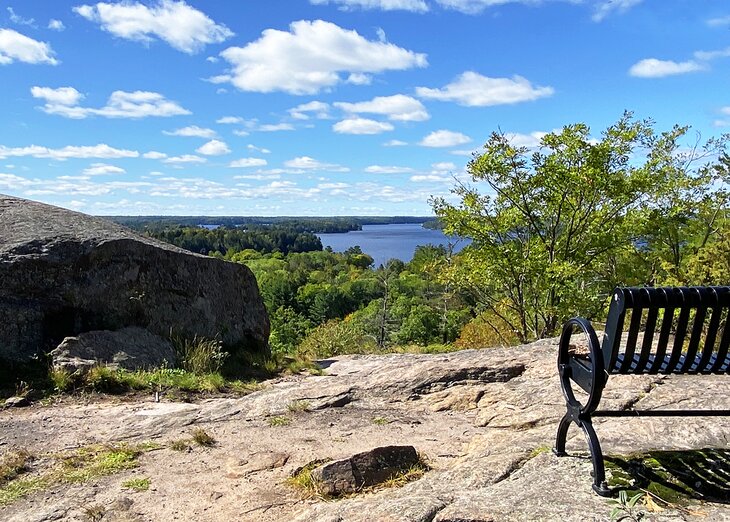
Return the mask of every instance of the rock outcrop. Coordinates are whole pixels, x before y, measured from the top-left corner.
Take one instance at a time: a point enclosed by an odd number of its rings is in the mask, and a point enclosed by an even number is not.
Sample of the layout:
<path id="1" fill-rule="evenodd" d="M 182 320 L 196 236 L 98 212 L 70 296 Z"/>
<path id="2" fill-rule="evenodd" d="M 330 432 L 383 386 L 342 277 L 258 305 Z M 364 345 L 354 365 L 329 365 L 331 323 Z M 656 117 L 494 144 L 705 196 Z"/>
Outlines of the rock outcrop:
<path id="1" fill-rule="evenodd" d="M 93 330 L 117 330 L 130 326 L 138 326 L 165 338 L 172 333 L 186 337 L 218 337 L 229 350 L 266 350 L 269 331 L 269 321 L 253 275 L 246 266 L 191 253 L 158 241 L 136 235 L 132 231 L 103 219 L 27 200 L 0 195 L 0 359 L 23 361 L 54 348 L 66 337 Z"/>
<path id="2" fill-rule="evenodd" d="M 115 369 L 119 368 L 131 370 L 156 368 L 174 365 L 176 357 L 173 346 L 169 341 L 138 327 L 127 327 L 117 331 L 107 330 L 84 332 L 75 337 L 66 337 L 60 345 L 50 353 L 52 368 L 74 372 L 87 370 L 97 365 L 103 365 Z"/>
<path id="3" fill-rule="evenodd" d="M 152 441 L 163 446 L 142 456 L 139 468 L 86 483 L 37 492 L 0 509 L 0 519 L 15 522 L 87 519 L 84 510 L 91 505 L 108 509 L 104 519 L 140 520 L 351 522 L 561 522 L 608 521 L 614 505 L 591 490 L 591 465 L 583 432 L 574 426 L 569 430 L 568 456 L 560 458 L 551 453 L 558 421 L 565 410 L 556 370 L 557 339 L 524 346 L 432 355 L 359 355 L 336 357 L 323 363 L 325 374 L 288 376 L 268 383 L 265 388 L 244 397 L 215 398 L 194 403 L 135 401 L 94 404 L 63 403 L 50 407 L 10 408 L 0 411 L 0 452 L 22 447 L 39 457 L 90 444 Z M 646 418 L 596 418 L 595 427 L 606 455 L 628 455 L 664 449 L 706 454 L 716 461 L 679 477 L 696 489 L 698 481 L 726 481 L 730 473 L 728 417 Z M 297 469 L 317 459 L 341 460 L 377 447 L 412 445 L 431 467 L 421 478 L 402 486 L 358 493 L 333 502 L 303 495 L 287 481 Z M 600 407 L 612 410 L 634 406 L 639 409 L 730 408 L 730 375 L 697 376 L 615 375 L 610 378 Z M 730 521 L 730 504 L 723 499 L 638 505 L 651 522 Z M 171 442 L 189 438 L 196 429 L 203 429 L 217 440 L 214 446 L 175 451 Z M 151 479 L 150 492 L 131 495 L 135 503 L 126 511 L 118 507 L 129 495 L 122 483 L 134 477 Z M 691 451 L 714 447 L 712 452 Z"/>

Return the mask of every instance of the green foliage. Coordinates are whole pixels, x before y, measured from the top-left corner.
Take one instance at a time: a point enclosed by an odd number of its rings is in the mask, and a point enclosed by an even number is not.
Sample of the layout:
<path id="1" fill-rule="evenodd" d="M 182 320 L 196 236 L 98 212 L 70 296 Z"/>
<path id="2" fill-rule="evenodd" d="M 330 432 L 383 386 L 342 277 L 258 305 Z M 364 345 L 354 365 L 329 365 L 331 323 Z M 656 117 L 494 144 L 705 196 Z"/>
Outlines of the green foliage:
<path id="1" fill-rule="evenodd" d="M 210 373 L 198 374 L 179 368 L 163 368 L 155 370 L 142 370 L 132 371 L 101 366 L 91 368 L 88 372 L 71 374 L 65 371 L 51 371 L 51 379 L 56 383 L 55 388 L 56 392 L 87 391 L 118 394 L 133 391 L 162 392 L 160 391 L 172 392 L 179 391 L 193 393 L 229 393 L 246 394 L 259 389 L 260 385 L 253 381 L 243 381 L 236 379 L 228 379 L 220 373 Z"/>
<path id="2" fill-rule="evenodd" d="M 61 393 L 71 390 L 73 386 L 74 380 L 70 372 L 64 369 L 51 369 L 49 372 L 49 377 L 51 381 L 56 392 Z"/>
<path id="3" fill-rule="evenodd" d="M 177 335 L 171 335 L 171 339 L 178 359 L 178 363 L 181 368 L 196 375 L 201 375 L 221 372 L 228 354 L 223 348 L 222 342 L 217 339 L 208 339 L 196 336 L 191 339 L 182 337 Z"/>
<path id="4" fill-rule="evenodd" d="M 291 423 L 291 418 L 284 416 L 271 416 L 268 421 L 270 427 L 275 427 L 286 426 Z"/>
<path id="5" fill-rule="evenodd" d="M 646 496 L 644 493 L 638 493 L 629 498 L 627 492 L 623 490 L 618 492 L 618 499 L 611 499 L 609 502 L 614 505 L 610 513 L 610 520 L 613 522 L 617 522 L 625 520 L 629 520 L 637 522 L 641 521 L 645 515 L 645 513 L 637 508 L 636 507 L 637 502 Z"/>
<path id="6" fill-rule="evenodd" d="M 248 225 L 244 228 L 230 227 L 219 227 L 212 230 L 195 226 L 170 226 L 159 229 L 148 229 L 146 234 L 196 253 L 216 255 L 229 259 L 239 252 L 250 250 L 264 253 L 280 252 L 284 253 L 293 252 L 304 252 L 316 250 L 322 250 L 322 244 L 318 237 L 303 226 L 294 224 L 288 225 Z"/>
<path id="7" fill-rule="evenodd" d="M 122 483 L 122 487 L 133 490 L 139 492 L 146 491 L 150 488 L 151 480 L 148 478 L 134 478 L 126 481 Z"/>
<path id="8" fill-rule="evenodd" d="M 70 451 L 47 454 L 38 459 L 38 467 L 30 477 L 25 475 L 30 458 L 26 458 L 21 474 L 8 475 L 6 482 L 0 481 L 0 506 L 5 506 L 31 493 L 62 483 L 81 483 L 104 476 L 139 467 L 138 459 L 144 453 L 159 447 L 153 443 L 144 443 L 136 445 L 120 444 L 86 446 Z"/>
<path id="9" fill-rule="evenodd" d="M 518 338 L 514 331 L 510 330 L 511 326 L 499 316 L 489 311 L 485 311 L 477 317 L 470 320 L 462 329 L 457 340 L 453 343 L 461 349 L 479 349 L 488 347 L 503 346 L 510 346 L 518 343 Z"/>
<path id="10" fill-rule="evenodd" d="M 373 341 L 367 337 L 352 321 L 343 321 L 333 320 L 315 328 L 299 346 L 298 353 L 302 356 L 312 359 L 321 359 L 349 353 L 371 353 L 375 349 Z"/>
<path id="11" fill-rule="evenodd" d="M 458 185 L 453 191 L 461 200 L 456 206 L 439 197 L 431 202 L 447 232 L 474 240 L 445 271 L 456 286 L 471 294 L 474 303 L 489 313 L 484 320 L 499 319 L 494 330 L 513 332 L 521 342 L 553 335 L 566 318 L 579 314 L 591 317 L 603 314 L 604 299 L 616 284 L 665 283 L 681 280 L 684 254 L 711 241 L 712 232 L 726 209 L 727 195 L 720 181 L 727 181 L 728 160 L 725 151 L 727 137 L 708 142 L 701 155 L 694 151 L 682 158 L 678 143 L 688 130 L 679 126 L 657 135 L 650 121 L 637 121 L 628 113 L 595 140 L 586 124 L 574 124 L 543 137 L 539 151 L 513 146 L 505 135 L 494 132 L 479 155 L 467 164 L 474 186 Z M 700 166 L 699 161 L 720 159 Z"/>
<path id="12" fill-rule="evenodd" d="M 28 465 L 33 458 L 31 454 L 26 449 L 19 449 L 5 452 L 0 457 L 0 486 L 2 486 L 15 478 L 22 473 L 28 470 Z"/>

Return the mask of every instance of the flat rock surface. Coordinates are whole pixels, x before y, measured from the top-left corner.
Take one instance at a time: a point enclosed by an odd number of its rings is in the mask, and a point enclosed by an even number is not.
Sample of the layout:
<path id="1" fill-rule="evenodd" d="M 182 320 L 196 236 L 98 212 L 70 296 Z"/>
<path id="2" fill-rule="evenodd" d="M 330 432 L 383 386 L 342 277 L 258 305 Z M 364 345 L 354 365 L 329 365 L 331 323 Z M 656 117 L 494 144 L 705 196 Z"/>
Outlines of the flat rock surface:
<path id="1" fill-rule="evenodd" d="M 169 520 L 462 522 L 467 521 L 607 521 L 612 505 L 591 491 L 590 464 L 583 435 L 574 426 L 569 430 L 568 457 L 558 458 L 549 452 L 564 405 L 555 370 L 556 341 L 548 340 L 521 347 L 427 355 L 346 356 L 323 362 L 324 376 L 294 376 L 271 381 L 261 390 L 240 398 L 216 398 L 193 403 L 112 400 L 95 397 L 0 411 L 0 452 L 21 447 L 38 455 L 95 443 L 155 441 L 164 447 L 142 455 L 139 468 L 77 485 L 58 486 L 32 495 L 0 510 L 0 519 L 10 521 L 87 520 L 86 507 L 102 506 L 107 513 L 102 520 L 156 521 Z M 345 459 L 378 446 L 413 445 L 433 467 L 421 478 L 402 487 L 363 492 L 336 502 L 306 497 L 286 483 L 294 470 L 316 459 Z M 629 418 L 596 420 L 595 426 L 606 454 L 663 449 L 730 448 L 730 418 L 709 418 Z M 601 407 L 608 410 L 634 404 L 639 408 L 730 407 L 729 377 L 637 377 L 611 376 Z M 700 502 L 689 509 L 652 512 L 647 520 L 730 520 L 730 505 Z M 212 447 L 191 446 L 188 451 L 175 451 L 164 445 L 189 436 L 199 427 L 217 439 Z M 121 485 L 131 478 L 150 478 L 150 490 L 132 493 Z"/>

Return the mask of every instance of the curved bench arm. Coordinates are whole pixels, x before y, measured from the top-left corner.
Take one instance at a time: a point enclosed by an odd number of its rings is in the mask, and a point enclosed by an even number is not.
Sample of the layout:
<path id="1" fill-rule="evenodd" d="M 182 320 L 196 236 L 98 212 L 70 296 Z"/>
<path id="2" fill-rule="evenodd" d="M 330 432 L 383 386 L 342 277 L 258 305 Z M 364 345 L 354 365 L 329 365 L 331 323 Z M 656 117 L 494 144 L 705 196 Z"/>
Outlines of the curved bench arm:
<path id="1" fill-rule="evenodd" d="M 578 417 L 590 416 L 597 408 L 607 379 L 600 344 L 594 329 L 589 321 L 581 317 L 576 317 L 567 321 L 563 328 L 559 343 L 558 366 L 562 390 L 568 404 L 569 410 L 576 408 L 576 416 L 573 420 L 578 421 Z M 569 354 L 570 341 L 575 326 L 579 327 L 588 338 L 590 360 L 579 363 Z M 573 372 L 584 371 L 585 366 L 590 378 L 590 384 L 586 390 L 590 394 L 585 405 L 581 405 L 574 395 L 570 381 L 574 377 Z"/>

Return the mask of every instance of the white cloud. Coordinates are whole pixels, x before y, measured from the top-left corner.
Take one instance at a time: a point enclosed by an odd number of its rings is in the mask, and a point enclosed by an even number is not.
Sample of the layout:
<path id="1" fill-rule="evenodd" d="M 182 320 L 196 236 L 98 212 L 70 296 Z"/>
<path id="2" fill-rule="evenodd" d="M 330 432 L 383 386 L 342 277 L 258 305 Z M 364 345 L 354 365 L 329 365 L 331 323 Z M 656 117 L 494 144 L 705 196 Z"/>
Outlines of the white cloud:
<path id="1" fill-rule="evenodd" d="M 547 133 L 540 131 L 536 131 L 529 134 L 513 133 L 508 133 L 504 135 L 514 147 L 519 147 L 535 148 L 539 147 L 542 139 Z"/>
<path id="2" fill-rule="evenodd" d="M 301 156 L 284 162 L 284 165 L 289 168 L 307 170 L 321 170 L 333 172 L 349 172 L 349 168 L 340 165 L 321 162 L 313 158 L 306 156 Z"/>
<path id="3" fill-rule="evenodd" d="M 592 17 L 593 21 L 599 22 L 601 21 L 614 12 L 623 13 L 627 12 L 631 8 L 641 3 L 644 0 L 604 0 L 595 7 L 593 16 Z"/>
<path id="4" fill-rule="evenodd" d="M 417 87 L 416 92 L 419 97 L 444 101 L 452 101 L 464 106 L 490 106 L 517 103 L 536 100 L 540 98 L 551 96 L 555 93 L 553 87 L 534 86 L 525 78 L 517 75 L 510 78 L 492 78 L 484 76 L 472 71 L 465 71 L 453 82 L 440 89 L 435 89 L 423 87 Z"/>
<path id="5" fill-rule="evenodd" d="M 191 114 L 190 112 L 174 102 L 167 99 L 159 93 L 143 91 L 126 92 L 122 91 L 114 91 L 110 96 L 105 107 L 99 109 L 84 107 L 78 105 L 84 96 L 72 87 L 51 88 L 34 86 L 30 89 L 33 97 L 45 100 L 45 104 L 41 108 L 44 112 L 74 119 L 81 119 L 94 115 L 110 118 L 125 118 L 166 117 Z"/>
<path id="6" fill-rule="evenodd" d="M 72 158 L 78 158 L 82 159 L 91 158 L 109 159 L 116 158 L 132 158 L 139 157 L 139 152 L 130 150 L 113 148 L 106 144 L 100 144 L 93 146 L 68 146 L 57 149 L 51 149 L 46 147 L 34 145 L 23 147 L 17 147 L 11 148 L 0 145 L 0 158 L 29 156 L 37 158 L 48 158 L 56 160 L 64 160 Z"/>
<path id="7" fill-rule="evenodd" d="M 695 61 L 691 60 L 683 62 L 676 62 L 669 60 L 660 60 L 653 58 L 649 58 L 640 61 L 631 66 L 629 73 L 631 76 L 645 78 L 653 78 L 690 73 L 705 69 L 704 65 Z"/>
<path id="8" fill-rule="evenodd" d="M 248 144 L 247 147 L 250 150 L 258 152 L 265 154 L 268 154 L 272 152 L 269 149 L 265 148 L 261 148 L 256 146 L 252 144 Z"/>
<path id="9" fill-rule="evenodd" d="M 237 136 L 242 137 L 248 136 L 251 134 L 247 131 L 243 130 L 238 130 L 238 129 L 233 131 L 233 134 Z"/>
<path id="10" fill-rule="evenodd" d="M 464 144 L 470 142 L 471 138 L 461 133 L 447 130 L 439 130 L 431 133 L 422 139 L 419 145 L 430 147 L 451 147 Z"/>
<path id="11" fill-rule="evenodd" d="M 391 166 L 372 165 L 365 168 L 364 171 L 368 173 L 381 174 L 393 174 L 408 173 L 413 172 L 413 169 L 409 167 Z"/>
<path id="12" fill-rule="evenodd" d="M 229 154 L 232 151 L 230 149 L 225 142 L 218 140 L 214 139 L 209 141 L 197 149 L 195 151 L 201 154 L 213 156 Z"/>
<path id="13" fill-rule="evenodd" d="M 385 122 L 381 122 L 369 119 L 361 118 L 348 118 L 333 125 L 333 130 L 338 133 L 343 134 L 370 135 L 379 134 L 383 132 L 391 131 L 395 128 L 392 124 Z"/>
<path id="14" fill-rule="evenodd" d="M 730 16 L 723 16 L 725 17 L 720 17 L 709 19 L 706 22 L 708 26 L 713 27 L 719 27 L 727 25 L 730 25 Z"/>
<path id="15" fill-rule="evenodd" d="M 66 28 L 61 20 L 54 19 L 50 19 L 47 28 L 53 30 L 61 32 Z"/>
<path id="16" fill-rule="evenodd" d="M 20 33 L 11 29 L 0 29 L 0 65 L 4 65 L 12 63 L 16 61 L 33 64 L 44 63 L 55 65 L 59 63 L 54 56 L 54 52 L 49 44 L 37 41 Z"/>
<path id="17" fill-rule="evenodd" d="M 40 98 L 45 100 L 50 105 L 57 105 L 72 106 L 77 105 L 84 96 L 84 95 L 72 87 L 63 87 L 55 89 L 47 87 L 32 86 L 31 89 L 31 93 L 34 98 Z"/>
<path id="18" fill-rule="evenodd" d="M 310 0 L 310 4 L 321 5 L 331 3 L 339 5 L 341 10 L 361 9 L 368 10 L 372 10 L 377 9 L 385 11 L 398 10 L 402 10 L 414 12 L 427 12 L 429 8 L 425 0 Z"/>
<path id="19" fill-rule="evenodd" d="M 369 101 L 361 102 L 357 103 L 335 102 L 334 106 L 351 113 L 370 113 L 383 115 L 387 116 L 390 120 L 399 121 L 425 121 L 431 117 L 421 102 L 409 96 L 399 94 L 390 96 L 376 97 Z"/>
<path id="20" fill-rule="evenodd" d="M 409 177 L 410 181 L 415 182 L 449 182 L 453 181 L 453 177 L 435 174 L 427 174 L 425 175 L 416 175 Z"/>
<path id="21" fill-rule="evenodd" d="M 447 172 L 456 170 L 457 166 L 452 162 L 438 162 L 431 165 L 434 172 Z"/>
<path id="22" fill-rule="evenodd" d="M 290 32 L 273 29 L 263 31 L 261 38 L 243 47 L 230 47 L 220 54 L 232 65 L 231 74 L 221 80 L 230 82 L 241 90 L 260 92 L 282 91 L 292 94 L 314 94 L 325 88 L 334 86 L 343 81 L 339 73 L 375 73 L 391 70 L 403 70 L 427 65 L 426 56 L 399 47 L 389 43 L 368 40 L 353 30 L 346 30 L 332 23 L 321 20 L 309 21 L 302 20 L 290 23 Z"/>
<path id="23" fill-rule="evenodd" d="M 15 13 L 12 7 L 6 7 L 9 14 L 9 17 L 12 23 L 20 25 L 24 25 L 28 26 L 35 27 L 35 19 L 31 18 L 30 19 L 26 19 Z"/>
<path id="24" fill-rule="evenodd" d="M 232 161 L 229 165 L 229 167 L 236 168 L 244 168 L 266 166 L 267 162 L 265 159 L 261 158 L 247 157 L 249 158 L 242 158 L 238 160 Z"/>
<path id="25" fill-rule="evenodd" d="M 82 173 L 83 175 L 90 176 L 112 174 L 122 174 L 126 172 L 124 169 L 116 166 L 103 163 L 92 163 L 91 166 L 83 170 Z"/>
<path id="26" fill-rule="evenodd" d="M 224 124 L 235 124 L 244 123 L 246 120 L 243 118 L 235 116 L 224 116 L 215 121 L 217 122 L 215 123 Z"/>
<path id="27" fill-rule="evenodd" d="M 220 43 L 235 34 L 224 25 L 217 24 L 205 14 L 182 1 L 162 0 L 150 6 L 137 2 L 126 1 L 117 3 L 100 2 L 94 5 L 83 5 L 72 8 L 75 12 L 90 21 L 99 23 L 102 29 L 120 38 L 148 43 L 158 38 L 166 42 L 175 49 L 191 54 L 200 50 L 207 44 Z"/>
<path id="28" fill-rule="evenodd" d="M 37 180 L 30 180 L 26 178 L 12 174 L 2 173 L 0 171 L 0 187 L 4 190 L 21 190 L 40 182 Z"/>
<path id="29" fill-rule="evenodd" d="M 164 163 L 173 164 L 203 163 L 207 161 L 206 159 L 195 155 L 186 154 L 179 156 L 169 157 L 163 160 Z"/>
<path id="30" fill-rule="evenodd" d="M 347 76 L 346 83 L 354 85 L 370 85 L 372 82 L 372 76 L 362 73 L 352 73 Z"/>
<path id="31" fill-rule="evenodd" d="M 711 51 L 698 51 L 694 53 L 694 57 L 699 60 L 706 61 L 710 61 L 715 59 L 720 58 L 730 57 L 730 47 L 719 50 Z"/>
<path id="32" fill-rule="evenodd" d="M 383 143 L 383 146 L 390 147 L 397 147 L 404 146 L 408 145 L 408 143 L 404 141 L 395 139 L 393 139 Z"/>
<path id="33" fill-rule="evenodd" d="M 301 104 L 294 108 L 287 110 L 292 118 L 300 120 L 308 120 L 310 117 L 309 113 L 313 113 L 317 119 L 327 119 L 330 117 L 329 112 L 329 104 L 319 101 L 314 101 L 302 104 Z"/>
<path id="34" fill-rule="evenodd" d="M 167 157 L 168 155 L 164 153 L 156 151 L 151 151 L 147 152 L 142 155 L 144 158 L 151 159 L 163 159 Z"/>
<path id="35" fill-rule="evenodd" d="M 465 156 L 469 157 L 473 156 L 474 152 L 475 151 L 469 150 L 454 150 L 450 151 L 450 154 L 460 156 Z"/>
<path id="36" fill-rule="evenodd" d="M 163 134 L 174 136 L 192 137 L 207 138 L 212 138 L 216 136 L 216 132 L 214 130 L 207 128 L 202 128 L 198 126 L 193 125 L 177 129 L 173 131 L 163 131 Z"/>
<path id="37" fill-rule="evenodd" d="M 259 126 L 256 130 L 263 132 L 293 131 L 294 130 L 294 126 L 288 123 L 281 123 L 279 124 L 264 124 Z"/>

